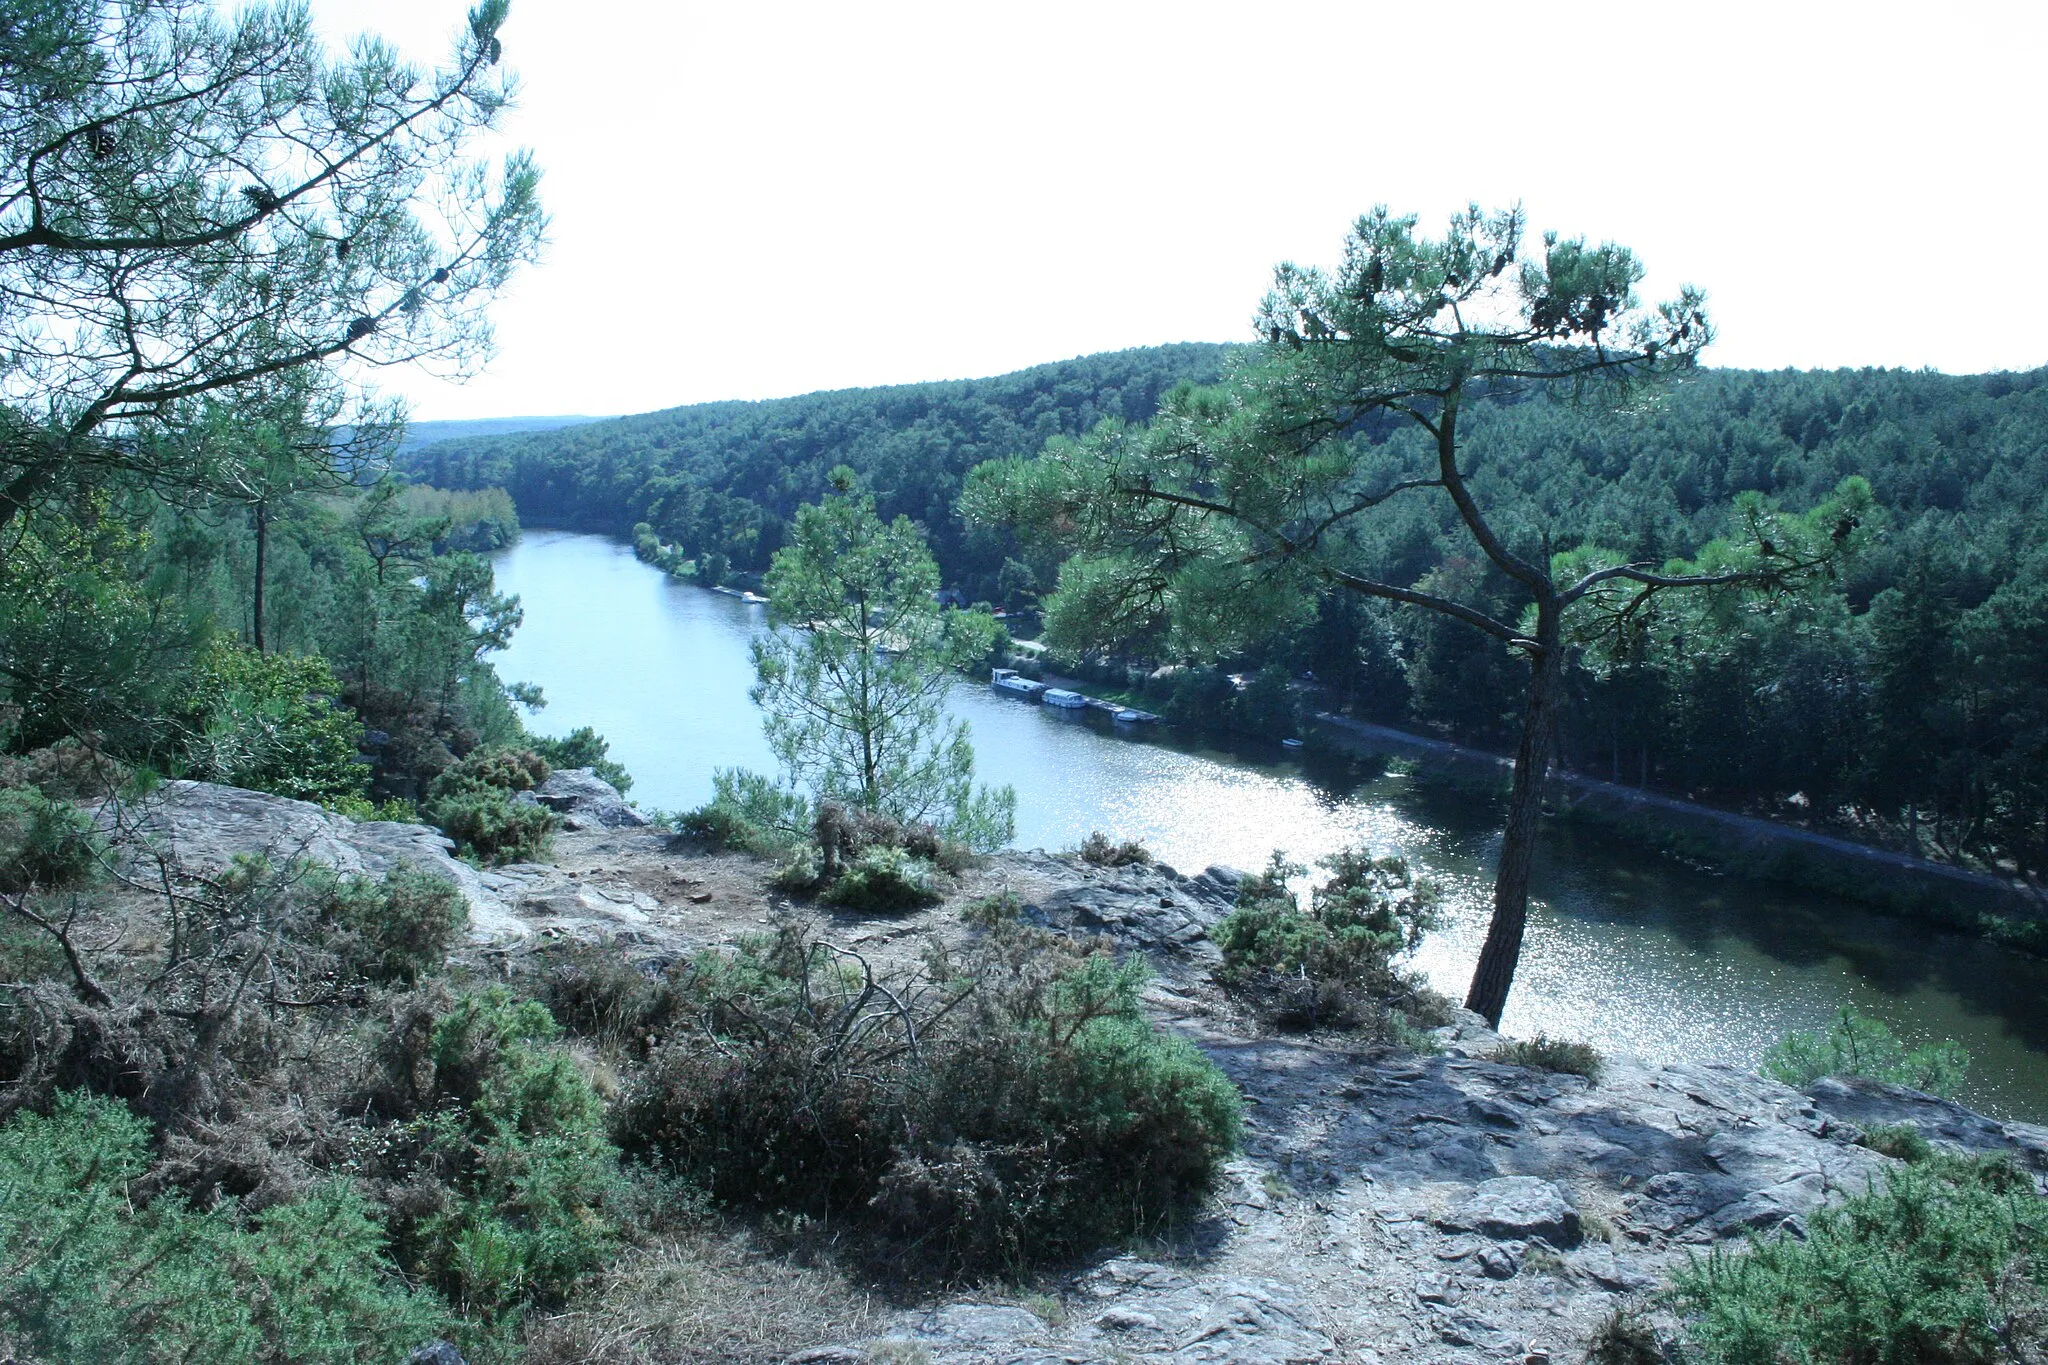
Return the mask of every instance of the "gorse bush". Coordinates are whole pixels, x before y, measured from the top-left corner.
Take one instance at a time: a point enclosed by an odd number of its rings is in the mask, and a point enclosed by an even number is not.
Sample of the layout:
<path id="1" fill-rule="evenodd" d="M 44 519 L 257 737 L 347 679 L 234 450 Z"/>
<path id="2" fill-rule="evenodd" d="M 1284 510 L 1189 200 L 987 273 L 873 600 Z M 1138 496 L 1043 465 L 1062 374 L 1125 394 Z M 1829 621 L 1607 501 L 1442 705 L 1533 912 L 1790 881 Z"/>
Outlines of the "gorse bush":
<path id="1" fill-rule="evenodd" d="M 33 888 L 59 888 L 88 880 L 98 868 L 105 842 L 88 815 L 66 801 L 52 799 L 34 786 L 0 788 L 0 891 L 19 892 Z"/>
<path id="2" fill-rule="evenodd" d="M 702 840 L 715 848 L 740 850 L 762 856 L 781 856 L 804 843 L 814 821 L 809 801 L 800 793 L 780 785 L 763 775 L 742 769 L 716 769 L 713 774 L 714 794 L 711 802 L 678 818 L 678 831 L 686 837 Z"/>
<path id="3" fill-rule="evenodd" d="M 1440 1023 L 1441 1002 L 1418 981 L 1397 968 L 1396 959 L 1413 950 L 1438 919 L 1433 889 L 1415 882 L 1399 858 L 1375 859 L 1360 851 L 1346 849 L 1322 861 L 1331 877 L 1313 891 L 1305 910 L 1287 883 L 1307 870 L 1276 853 L 1263 873 L 1244 880 L 1235 907 L 1211 933 L 1223 956 L 1217 979 L 1283 1027 L 1366 1028 L 1392 1034 L 1398 1014 Z"/>
<path id="4" fill-rule="evenodd" d="M 365 1359 L 399 1360 L 422 1340 L 446 1330 L 446 1311 L 431 1298 L 408 1290 L 386 1253 L 383 1235 L 363 1201 L 342 1182 L 327 1183 L 301 1198 L 244 1218 L 232 1200 L 202 1213 L 169 1192 L 142 1203 L 130 1193 L 150 1162 L 150 1129 L 116 1101 L 67 1093 L 47 1117 L 22 1112 L 0 1130 L 0 1338 L 11 1338 L 36 1359 L 142 1365 L 165 1361 L 293 1361 L 349 1365 Z"/>
<path id="5" fill-rule="evenodd" d="M 1673 1301 L 1690 1316 L 1688 1332 L 1702 1359 L 1720 1365 L 1778 1365 L 1789 1360 L 1820 1365 L 1978 1365 L 2040 1359 L 2048 1340 L 2048 1204 L 2035 1193 L 2032 1180 L 2003 1159 L 1935 1156 L 1887 1173 L 1884 1184 L 1812 1213 L 1804 1240 L 1781 1235 L 1752 1242 L 1745 1253 L 1717 1252 L 1678 1273 Z"/>
<path id="6" fill-rule="evenodd" d="M 335 931 L 341 956 L 352 973 L 381 984 L 410 984 L 437 969 L 459 940 L 468 920 L 468 907 L 458 888 L 444 877 L 404 863 L 377 881 L 353 876 L 314 879 L 313 896 L 319 916 Z"/>
<path id="7" fill-rule="evenodd" d="M 385 1048 L 387 1086 L 377 1103 L 398 1120 L 382 1139 L 371 1173 L 412 1192 L 394 1208 L 394 1234 L 400 1261 L 470 1313 L 491 1322 L 564 1300 L 579 1277 L 601 1265 L 617 1246 L 618 1228 L 604 1210 L 620 1187 L 616 1150 L 603 1138 L 601 1101 L 559 1040 L 559 1029 L 545 1007 L 495 988 L 459 999 L 441 1012 L 418 1006 L 397 1019 Z"/>
<path id="8" fill-rule="evenodd" d="M 218 639 L 197 660 L 190 703 L 190 731 L 180 758 L 190 776 L 319 802 L 364 794 L 369 773 L 356 756 L 363 729 L 355 714 L 335 702 L 342 688 L 324 658 L 263 653 Z"/>
<path id="9" fill-rule="evenodd" d="M 1791 1033 L 1769 1050 L 1758 1068 L 1764 1076 L 1801 1088 L 1824 1076 L 1860 1077 L 1898 1085 L 1945 1097 L 1950 1096 L 1966 1076 L 1970 1056 L 1958 1043 L 1946 1042 L 1909 1048 L 1881 1022 L 1844 1005 L 1826 1029 Z"/>
<path id="10" fill-rule="evenodd" d="M 435 779 L 421 808 L 425 815 L 458 842 L 459 851 L 489 863 L 535 860 L 544 856 L 561 821 L 551 810 L 532 802 L 514 802 L 513 797 L 543 783 L 551 773 L 547 761 L 532 751 L 499 747 L 475 751 Z"/>
<path id="11" fill-rule="evenodd" d="M 1238 1138 L 1238 1102 L 1234 1089 L 1193 1046 L 1154 1030 L 1138 1008 L 1145 967 L 1078 950 L 1062 940 L 1013 925 L 993 930 L 965 959 L 937 959 L 918 975 L 882 981 L 861 957 L 791 927 L 728 958 L 701 958 L 684 986 L 701 1031 L 664 1041 L 614 1110 L 614 1133 L 627 1151 L 668 1161 L 729 1202 L 863 1219 L 910 1254 L 947 1267 L 988 1267 L 1061 1255 L 1160 1227 L 1206 1186 Z"/>

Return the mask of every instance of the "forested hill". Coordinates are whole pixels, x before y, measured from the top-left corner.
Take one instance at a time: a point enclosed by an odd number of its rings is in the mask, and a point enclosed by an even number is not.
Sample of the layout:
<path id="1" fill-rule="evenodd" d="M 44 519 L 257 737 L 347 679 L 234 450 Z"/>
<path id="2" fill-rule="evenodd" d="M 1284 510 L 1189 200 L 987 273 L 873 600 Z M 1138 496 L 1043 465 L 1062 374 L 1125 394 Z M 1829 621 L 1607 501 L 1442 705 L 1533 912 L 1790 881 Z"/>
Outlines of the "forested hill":
<path id="1" fill-rule="evenodd" d="M 641 521 L 691 554 L 724 554 L 739 570 L 764 568 L 797 506 L 821 497 L 830 468 L 848 463 L 871 482 L 884 515 L 904 513 L 924 524 L 948 578 L 968 580 L 990 597 L 1002 557 L 996 537 L 962 527 L 953 509 L 964 473 L 981 460 L 1038 450 L 1051 435 L 1084 431 L 1106 416 L 1145 421 L 1162 393 L 1181 381 L 1212 382 L 1220 377 L 1231 346 L 1181 344 L 1085 356 L 991 378 L 826 392 L 776 400 L 693 405 L 548 432 L 439 442 L 401 455 L 401 470 L 415 480 L 450 488 L 506 487 L 526 521 L 622 534 Z"/>
<path id="2" fill-rule="evenodd" d="M 1792 602 L 1754 603 L 1707 631 L 1607 673 L 1574 667 L 1574 700 L 1559 734 L 1565 761 L 1580 769 L 1755 808 L 1839 810 L 1910 847 L 2048 871 L 2048 370 L 1972 377 L 1901 371 L 1765 372 L 1705 369 L 1614 412 L 1544 397 L 1475 405 L 1464 422 L 1475 487 L 1501 527 L 1531 553 L 1594 542 L 1655 563 L 1724 533 L 1735 495 L 1756 490 L 1795 511 L 1811 507 L 1850 474 L 1867 478 L 1883 511 L 1875 542 L 1840 578 Z M 796 506 L 821 495 L 829 468 L 847 462 L 873 483 L 884 508 L 924 522 L 946 577 L 974 598 L 1014 605 L 1053 583 L 1059 565 L 995 532 L 964 526 L 954 507 L 963 473 L 983 458 L 1038 451 L 1050 434 L 1083 430 L 1105 415 L 1142 421 L 1172 383 L 1216 379 L 1233 348 L 1187 345 L 1092 356 L 983 380 L 825 393 L 768 402 L 707 404 L 545 433 L 437 443 L 404 458 L 410 476 L 447 487 L 506 486 L 526 519 L 622 534 L 647 521 L 651 537 L 723 570 L 762 568 Z M 1386 612 L 1342 596 L 1325 602 L 1314 624 L 1227 666 L 1313 671 L 1356 713 L 1483 744 L 1510 743 L 1525 683 L 1520 661 L 1474 632 L 1425 613 Z M 1509 580 L 1484 569 L 1442 498 L 1391 503 L 1353 538 L 1358 563 L 1383 582 L 1461 584 L 1510 620 L 1523 608 Z M 1196 696 L 1160 708 L 1202 716 Z M 1398 458 L 1390 446 L 1359 451 L 1368 462 Z"/>

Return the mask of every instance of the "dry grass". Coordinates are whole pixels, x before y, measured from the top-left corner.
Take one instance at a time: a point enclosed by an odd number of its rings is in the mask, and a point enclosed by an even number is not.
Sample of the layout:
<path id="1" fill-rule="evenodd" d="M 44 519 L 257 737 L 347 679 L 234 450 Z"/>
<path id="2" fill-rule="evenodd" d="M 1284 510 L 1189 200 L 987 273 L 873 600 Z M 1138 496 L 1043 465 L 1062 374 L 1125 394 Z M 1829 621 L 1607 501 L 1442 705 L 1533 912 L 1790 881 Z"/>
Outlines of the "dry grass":
<path id="1" fill-rule="evenodd" d="M 546 1319 L 531 1333 L 527 1365 L 659 1365 L 687 1361 L 767 1364 L 805 1347 L 855 1341 L 872 1330 L 880 1311 L 872 1296 L 831 1268 L 801 1266 L 762 1253 L 743 1235 L 709 1232 L 681 1237 L 630 1253 L 609 1267 L 598 1284 L 583 1294 L 570 1311 Z"/>

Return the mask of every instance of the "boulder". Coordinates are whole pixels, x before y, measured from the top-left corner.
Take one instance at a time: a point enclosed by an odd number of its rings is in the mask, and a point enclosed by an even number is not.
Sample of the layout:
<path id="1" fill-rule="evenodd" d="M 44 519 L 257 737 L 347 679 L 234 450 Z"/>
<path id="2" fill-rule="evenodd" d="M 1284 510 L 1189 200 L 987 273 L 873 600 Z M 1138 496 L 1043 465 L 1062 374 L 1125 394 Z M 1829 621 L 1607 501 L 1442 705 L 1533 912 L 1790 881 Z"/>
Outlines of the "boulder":
<path id="1" fill-rule="evenodd" d="M 379 877 L 405 863 L 417 866 L 454 882 L 470 908 L 470 938 L 478 943 L 506 943 L 526 938 L 528 931 L 497 893 L 496 878 L 452 857 L 453 842 L 431 826 L 379 821 L 356 822 L 308 802 L 201 781 L 169 780 L 137 805 L 117 808 L 110 801 L 96 811 L 99 823 L 128 841 L 130 859 L 146 856 L 141 841 L 180 867 L 209 874 L 227 868 L 239 854 L 261 856 L 278 865 L 297 859 L 326 865 L 343 874 Z"/>
<path id="2" fill-rule="evenodd" d="M 595 828 L 615 829 L 648 827 L 651 821 L 624 800 L 619 791 L 588 768 L 555 770 L 531 795 L 534 801 L 560 815 L 567 830 L 574 831 Z"/>

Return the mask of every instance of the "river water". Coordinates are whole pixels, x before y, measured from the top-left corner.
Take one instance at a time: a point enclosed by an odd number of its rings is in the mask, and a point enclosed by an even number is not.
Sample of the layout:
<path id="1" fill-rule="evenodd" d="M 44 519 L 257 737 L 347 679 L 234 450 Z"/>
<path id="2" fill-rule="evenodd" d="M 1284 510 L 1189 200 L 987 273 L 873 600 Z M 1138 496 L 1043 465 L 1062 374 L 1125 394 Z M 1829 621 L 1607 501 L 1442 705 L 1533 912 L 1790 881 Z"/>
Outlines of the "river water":
<path id="1" fill-rule="evenodd" d="M 2048 1122 L 2048 963 L 1868 911 L 1851 901 L 1702 872 L 1610 839 L 1551 830 L 1538 863 L 1527 943 L 1502 1029 L 1521 1037 L 1544 1031 L 1659 1060 L 1725 1061 L 1748 1066 L 1785 1031 L 1822 1024 L 1844 1003 L 1877 1016 L 1908 1040 L 1957 1039 L 1973 1053 L 1972 1079 L 1958 1098 L 2005 1117 Z M 1092 829 L 1143 840 L 1158 858 L 1189 873 L 1216 863 L 1256 869 L 1276 847 L 1305 863 L 1351 843 L 1402 856 L 1442 889 L 1446 925 L 1420 948 L 1416 964 L 1440 990 L 1460 999 L 1485 929 L 1499 812 L 1488 802 L 1413 772 L 1346 755 L 1150 730 L 1141 739 L 962 681 L 948 703 L 971 726 L 981 777 L 1017 788 L 1019 847 L 1072 848 Z M 715 766 L 775 770 L 750 699 L 749 638 L 764 628 L 761 607 L 672 581 L 610 538 L 532 529 L 495 559 L 500 590 L 520 595 L 526 620 L 496 666 L 504 679 L 539 684 L 549 701 L 533 728 L 556 735 L 587 724 L 602 732 L 636 780 L 631 794 L 644 808 L 687 809 L 708 800 Z"/>

